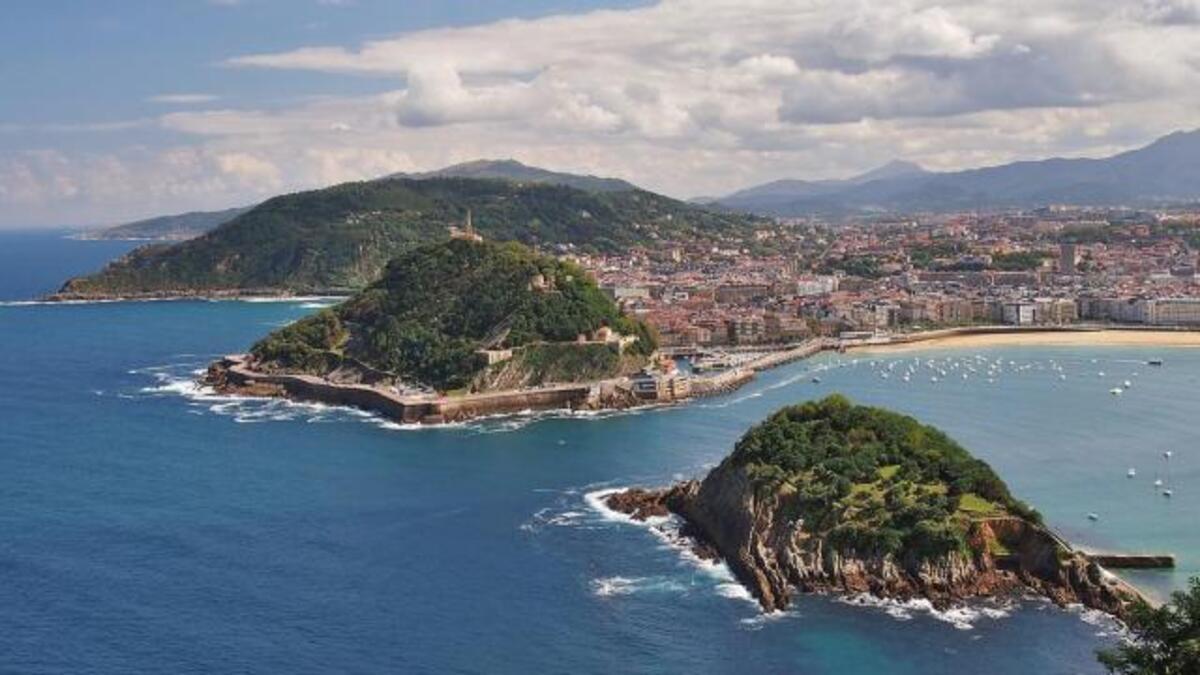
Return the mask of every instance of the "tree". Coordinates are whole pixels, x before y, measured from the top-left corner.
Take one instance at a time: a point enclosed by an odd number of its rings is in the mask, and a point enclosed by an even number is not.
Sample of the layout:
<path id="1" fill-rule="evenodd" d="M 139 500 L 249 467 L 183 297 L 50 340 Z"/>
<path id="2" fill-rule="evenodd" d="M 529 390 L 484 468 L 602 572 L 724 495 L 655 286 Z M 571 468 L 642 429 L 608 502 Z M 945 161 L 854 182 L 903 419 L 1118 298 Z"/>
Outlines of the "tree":
<path id="1" fill-rule="evenodd" d="M 1171 601 L 1157 608 L 1141 603 L 1133 607 L 1126 621 L 1134 637 L 1115 649 L 1099 652 L 1099 659 L 1111 673 L 1122 675 L 1189 675 L 1200 673 L 1200 578 L 1192 577 L 1188 591 L 1172 593 Z"/>

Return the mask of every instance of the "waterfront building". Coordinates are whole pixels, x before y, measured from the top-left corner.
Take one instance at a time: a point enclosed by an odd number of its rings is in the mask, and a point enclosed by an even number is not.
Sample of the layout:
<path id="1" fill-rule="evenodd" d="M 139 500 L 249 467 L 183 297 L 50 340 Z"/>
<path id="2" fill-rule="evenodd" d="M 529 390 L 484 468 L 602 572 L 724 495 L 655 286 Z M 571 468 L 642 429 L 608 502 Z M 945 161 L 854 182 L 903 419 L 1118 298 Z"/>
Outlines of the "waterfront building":
<path id="1" fill-rule="evenodd" d="M 1167 298 L 1148 301 L 1148 322 L 1155 325 L 1173 326 L 1194 325 L 1200 325 L 1200 298 Z"/>
<path id="2" fill-rule="evenodd" d="M 1030 325 L 1034 323 L 1035 317 L 1035 304 L 1031 302 L 1011 302 L 1003 304 L 1003 323 L 1010 325 Z"/>

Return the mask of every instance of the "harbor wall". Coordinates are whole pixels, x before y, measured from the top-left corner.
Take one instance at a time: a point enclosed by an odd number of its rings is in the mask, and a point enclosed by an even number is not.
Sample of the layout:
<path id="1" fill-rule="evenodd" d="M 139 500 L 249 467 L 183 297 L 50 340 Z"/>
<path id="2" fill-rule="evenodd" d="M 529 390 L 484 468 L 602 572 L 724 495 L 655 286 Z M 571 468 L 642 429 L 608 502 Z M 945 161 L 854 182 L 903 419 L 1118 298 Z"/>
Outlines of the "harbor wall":
<path id="1" fill-rule="evenodd" d="M 244 359 L 230 356 L 221 361 L 228 381 L 240 387 L 252 387 L 260 383 L 281 387 L 289 396 L 300 400 L 360 408 L 406 424 L 453 422 L 483 416 L 508 414 L 531 410 L 549 410 L 588 406 L 597 395 L 596 387 L 586 384 L 449 397 L 405 398 L 375 387 L 365 385 L 332 383 L 311 375 L 271 374 L 255 372 L 246 368 Z"/>
<path id="2" fill-rule="evenodd" d="M 1117 569 L 1167 569 L 1174 568 L 1176 564 L 1174 555 L 1142 554 L 1087 554 L 1088 559 L 1106 568 Z"/>

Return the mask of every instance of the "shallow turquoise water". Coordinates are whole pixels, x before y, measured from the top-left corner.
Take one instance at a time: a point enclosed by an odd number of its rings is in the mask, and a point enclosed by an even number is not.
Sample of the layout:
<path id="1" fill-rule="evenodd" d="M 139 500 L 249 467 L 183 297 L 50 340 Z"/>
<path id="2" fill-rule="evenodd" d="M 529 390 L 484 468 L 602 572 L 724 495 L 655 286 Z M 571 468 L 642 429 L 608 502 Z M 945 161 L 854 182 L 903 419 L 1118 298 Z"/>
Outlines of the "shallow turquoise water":
<path id="1" fill-rule="evenodd" d="M 899 380 L 878 375 L 892 357 L 840 367 L 831 356 L 773 371 L 738 393 L 686 407 L 583 419 L 497 420 L 439 430 L 403 430 L 351 412 L 272 402 L 238 402 L 199 396 L 186 385 L 191 373 L 217 355 L 243 349 L 263 332 L 314 309 L 313 303 L 177 302 L 0 307 L 0 557 L 0 671 L 35 672 L 381 672 L 572 672 L 1100 673 L 1091 656 L 1112 628 L 1092 615 L 1031 602 L 997 611 L 987 605 L 940 618 L 920 609 L 856 607 L 829 598 L 805 597 L 787 616 L 764 618 L 718 570 L 700 568 L 648 530 L 607 518 L 585 498 L 599 489 L 702 475 L 747 427 L 782 405 L 838 390 L 862 402 L 889 405 L 941 426 L 994 466 L 1016 491 L 1074 540 L 1099 547 L 1172 551 L 1181 556 L 1181 570 L 1138 577 L 1143 586 L 1168 590 L 1200 569 L 1200 531 L 1194 523 L 1200 482 L 1193 448 L 1200 352 L 1182 350 L 1029 348 L 921 353 L 945 368 L 978 353 L 1007 365 L 992 385 L 984 377 Z M 1154 493 L 1150 481 L 1168 471 L 1161 452 L 1170 449 L 1171 501 Z M 1135 382 L 1127 394 L 1113 398 L 1107 390 L 1127 378 Z M 1151 356 L 1167 359 L 1161 370 L 1139 364 Z"/>

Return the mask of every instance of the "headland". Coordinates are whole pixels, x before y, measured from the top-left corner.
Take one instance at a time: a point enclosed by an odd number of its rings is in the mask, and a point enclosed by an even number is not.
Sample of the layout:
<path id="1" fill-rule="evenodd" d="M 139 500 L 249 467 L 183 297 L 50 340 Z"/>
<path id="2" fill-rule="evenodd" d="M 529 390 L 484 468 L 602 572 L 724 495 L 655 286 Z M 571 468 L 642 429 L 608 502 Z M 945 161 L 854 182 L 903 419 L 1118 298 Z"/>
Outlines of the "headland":
<path id="1" fill-rule="evenodd" d="M 1078 603 L 1120 617 L 1144 597 L 1137 590 L 1106 570 L 1100 559 L 1077 550 L 1043 524 L 1039 513 L 1015 498 L 987 464 L 975 458 L 940 431 L 888 410 L 854 405 L 839 395 L 782 409 L 744 435 L 727 458 L 700 481 L 690 480 L 662 489 L 632 489 L 607 496 L 607 506 L 639 520 L 675 514 L 699 557 L 722 559 L 767 612 L 788 608 L 797 593 L 864 593 L 897 600 L 926 599 L 939 608 L 975 598 L 1021 597 L 1033 593 L 1063 605 Z"/>

